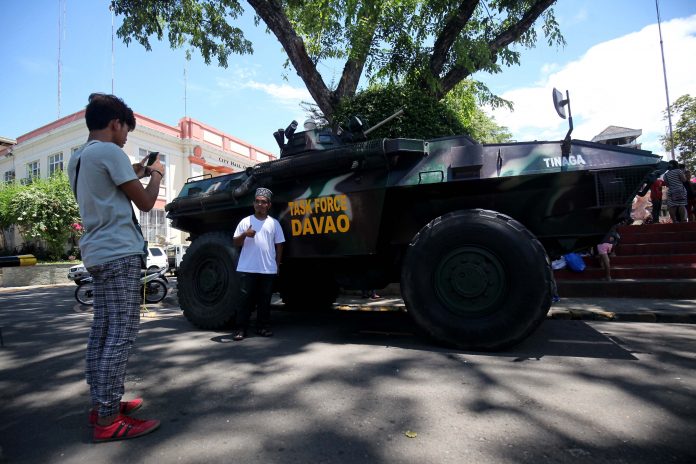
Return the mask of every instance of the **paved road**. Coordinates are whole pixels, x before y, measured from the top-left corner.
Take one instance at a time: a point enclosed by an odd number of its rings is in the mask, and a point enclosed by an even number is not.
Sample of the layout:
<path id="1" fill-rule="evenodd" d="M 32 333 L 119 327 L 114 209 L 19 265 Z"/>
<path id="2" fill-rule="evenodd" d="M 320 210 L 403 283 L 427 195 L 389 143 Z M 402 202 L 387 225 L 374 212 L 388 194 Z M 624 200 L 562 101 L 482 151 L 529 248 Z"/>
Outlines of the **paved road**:
<path id="1" fill-rule="evenodd" d="M 95 445 L 89 442 L 87 391 L 82 376 L 84 346 L 91 316 L 72 299 L 73 286 L 4 292 L 0 297 L 0 319 L 5 345 L 0 350 L 0 446 L 4 460 L 14 463 L 169 462 L 197 463 L 226 462 L 295 463 L 498 463 L 502 462 L 615 463 L 696 462 L 696 353 L 696 325 L 560 320 L 547 320 L 531 338 L 508 352 L 492 354 L 463 352 L 435 346 L 420 334 L 404 313 L 332 312 L 320 315 L 274 311 L 276 336 L 269 339 L 253 337 L 239 343 L 221 343 L 226 332 L 197 331 L 186 322 L 177 308 L 160 308 L 142 319 L 140 336 L 131 361 L 126 388 L 129 395 L 142 395 L 147 402 L 138 417 L 156 416 L 164 422 L 160 431 L 136 440 Z"/>

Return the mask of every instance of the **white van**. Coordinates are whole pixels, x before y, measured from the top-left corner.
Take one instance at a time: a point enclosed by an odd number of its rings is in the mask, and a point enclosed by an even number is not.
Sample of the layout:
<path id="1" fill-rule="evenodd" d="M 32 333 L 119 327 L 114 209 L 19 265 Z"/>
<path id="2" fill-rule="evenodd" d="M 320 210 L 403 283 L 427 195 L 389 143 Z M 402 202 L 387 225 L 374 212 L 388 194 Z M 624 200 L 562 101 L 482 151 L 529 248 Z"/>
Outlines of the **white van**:
<path id="1" fill-rule="evenodd" d="M 181 261 L 189 246 L 181 244 L 179 245 L 171 245 L 167 247 L 166 251 L 170 273 L 171 272 L 175 274 L 180 266 Z"/>
<path id="2" fill-rule="evenodd" d="M 147 269 L 151 271 L 168 267 L 168 263 L 167 256 L 163 248 L 151 246 L 149 246 L 148 249 L 147 264 L 146 262 Z"/>

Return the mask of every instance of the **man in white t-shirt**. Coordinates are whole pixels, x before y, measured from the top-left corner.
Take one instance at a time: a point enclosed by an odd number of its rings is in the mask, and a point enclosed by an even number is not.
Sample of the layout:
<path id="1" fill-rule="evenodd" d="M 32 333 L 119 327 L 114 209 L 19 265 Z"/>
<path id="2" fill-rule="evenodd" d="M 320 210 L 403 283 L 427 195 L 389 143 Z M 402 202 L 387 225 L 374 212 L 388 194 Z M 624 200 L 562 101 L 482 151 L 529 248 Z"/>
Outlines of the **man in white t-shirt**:
<path id="1" fill-rule="evenodd" d="M 258 188 L 255 193 L 254 208 L 254 214 L 241 220 L 234 233 L 234 245 L 242 248 L 237 266 L 240 288 L 240 295 L 236 318 L 236 329 L 233 338 L 236 342 L 242 340 L 247 336 L 250 314 L 254 308 L 257 312 L 256 333 L 261 336 L 268 337 L 273 335 L 270 329 L 270 303 L 272 295 L 273 279 L 277 275 L 282 256 L 283 244 L 285 240 L 283 232 L 279 222 L 268 215 L 271 205 L 272 192 L 266 188 Z"/>

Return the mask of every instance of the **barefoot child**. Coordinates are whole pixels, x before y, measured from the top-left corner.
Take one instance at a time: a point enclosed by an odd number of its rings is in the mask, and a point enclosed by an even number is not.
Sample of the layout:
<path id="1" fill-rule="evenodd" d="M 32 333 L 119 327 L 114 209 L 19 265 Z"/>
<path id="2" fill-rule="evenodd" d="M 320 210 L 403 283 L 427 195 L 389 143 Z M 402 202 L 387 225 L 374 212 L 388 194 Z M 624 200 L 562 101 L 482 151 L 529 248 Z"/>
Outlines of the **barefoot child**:
<path id="1" fill-rule="evenodd" d="M 607 281 L 611 281 L 610 270 L 610 263 L 609 254 L 613 252 L 613 248 L 616 242 L 616 237 L 612 234 L 608 234 L 602 243 L 597 245 L 597 250 L 600 260 L 602 267 L 605 271 L 605 278 Z"/>

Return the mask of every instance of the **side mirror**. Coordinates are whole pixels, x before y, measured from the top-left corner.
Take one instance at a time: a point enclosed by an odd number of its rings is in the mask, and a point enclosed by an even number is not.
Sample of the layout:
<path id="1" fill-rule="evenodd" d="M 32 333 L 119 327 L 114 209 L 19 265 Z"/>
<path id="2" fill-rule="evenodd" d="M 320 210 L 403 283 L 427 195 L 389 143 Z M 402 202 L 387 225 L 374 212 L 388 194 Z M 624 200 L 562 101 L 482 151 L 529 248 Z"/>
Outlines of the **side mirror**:
<path id="1" fill-rule="evenodd" d="M 561 118 L 566 119 L 565 105 L 569 105 L 569 98 L 566 91 L 566 99 L 564 99 L 562 93 L 554 87 L 553 92 L 553 101 L 554 107 L 557 113 Z"/>

